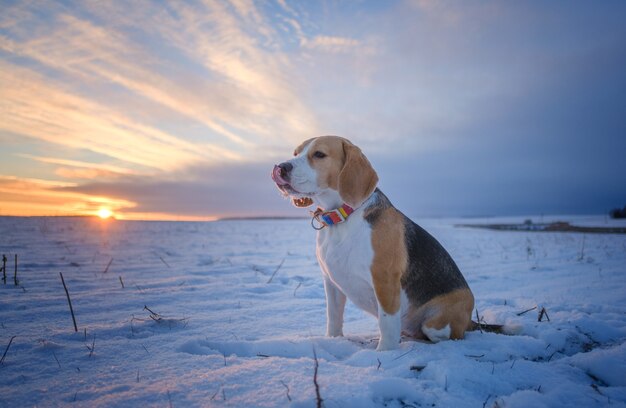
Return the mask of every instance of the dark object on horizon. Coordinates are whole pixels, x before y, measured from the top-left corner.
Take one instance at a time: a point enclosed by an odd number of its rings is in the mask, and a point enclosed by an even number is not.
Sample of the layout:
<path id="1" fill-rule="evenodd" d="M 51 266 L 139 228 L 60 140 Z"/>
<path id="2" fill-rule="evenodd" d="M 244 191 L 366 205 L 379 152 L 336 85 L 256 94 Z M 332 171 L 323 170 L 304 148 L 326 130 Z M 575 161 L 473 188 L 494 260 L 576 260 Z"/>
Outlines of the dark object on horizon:
<path id="1" fill-rule="evenodd" d="M 611 210 L 610 213 L 609 212 L 611 218 L 615 219 L 619 219 L 626 218 L 626 207 L 625 205 L 622 209 L 616 208 Z"/>
<path id="2" fill-rule="evenodd" d="M 481 228 L 495 230 L 514 231 L 537 232 L 572 232 L 581 233 L 626 234 L 626 227 L 604 227 L 582 226 L 571 225 L 568 222 L 558 221 L 556 222 L 535 224 L 526 222 L 522 224 L 458 224 L 454 226 L 458 227 Z"/>

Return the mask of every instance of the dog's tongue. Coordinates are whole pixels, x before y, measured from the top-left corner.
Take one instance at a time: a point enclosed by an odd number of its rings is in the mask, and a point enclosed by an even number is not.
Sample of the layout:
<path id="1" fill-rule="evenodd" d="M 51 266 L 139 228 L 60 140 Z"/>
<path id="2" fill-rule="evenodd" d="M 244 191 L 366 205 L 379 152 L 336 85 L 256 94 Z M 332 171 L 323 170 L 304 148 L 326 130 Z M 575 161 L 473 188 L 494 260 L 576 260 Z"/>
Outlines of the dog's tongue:
<path id="1" fill-rule="evenodd" d="M 274 167 L 271 175 L 273 180 L 276 184 L 281 186 L 289 184 L 281 175 L 282 171 L 282 170 L 279 166 L 275 165 Z"/>

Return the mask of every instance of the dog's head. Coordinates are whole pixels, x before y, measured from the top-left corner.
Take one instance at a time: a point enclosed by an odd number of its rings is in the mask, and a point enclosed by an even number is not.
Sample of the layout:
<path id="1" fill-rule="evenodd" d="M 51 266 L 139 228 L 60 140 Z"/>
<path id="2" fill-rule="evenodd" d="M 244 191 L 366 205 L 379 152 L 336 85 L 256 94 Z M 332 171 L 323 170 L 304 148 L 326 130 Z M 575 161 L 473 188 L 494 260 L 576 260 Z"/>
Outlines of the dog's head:
<path id="1" fill-rule="evenodd" d="M 358 207 L 372 194 L 378 181 L 378 176 L 361 150 L 347 139 L 335 136 L 322 136 L 307 140 L 297 147 L 294 153 L 295 157 L 274 167 L 272 178 L 282 193 L 291 198 L 294 204 L 299 207 L 306 207 L 313 205 L 315 198 L 330 192 L 336 192 L 345 203 L 354 208 Z"/>

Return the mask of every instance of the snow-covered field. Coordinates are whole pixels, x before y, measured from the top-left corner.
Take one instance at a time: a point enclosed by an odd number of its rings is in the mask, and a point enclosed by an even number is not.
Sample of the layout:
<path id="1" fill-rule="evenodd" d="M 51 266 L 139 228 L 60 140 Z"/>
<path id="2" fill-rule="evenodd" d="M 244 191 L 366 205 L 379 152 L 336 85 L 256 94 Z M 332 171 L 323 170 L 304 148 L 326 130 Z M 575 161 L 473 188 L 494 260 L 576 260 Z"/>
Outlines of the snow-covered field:
<path id="1" fill-rule="evenodd" d="M 42 406 L 176 406 L 313 406 L 317 403 L 314 381 L 314 349 L 320 366 L 316 377 L 324 407 L 558 407 L 626 406 L 626 235 L 508 232 L 453 227 L 457 223 L 498 221 L 502 220 L 424 220 L 419 222 L 448 249 L 466 277 L 476 297 L 478 314 L 487 322 L 520 325 L 522 333 L 513 337 L 472 331 L 464 340 L 432 344 L 404 340 L 398 351 L 376 353 L 377 327 L 375 319 L 347 304 L 345 338 L 325 338 L 325 305 L 323 285 L 314 254 L 314 233 L 307 220 L 254 220 L 204 223 L 102 221 L 84 218 L 0 218 L 0 253 L 7 254 L 7 285 L 0 284 L 0 358 L 13 338 L 0 369 L 0 407 Z M 63 273 L 72 301 L 78 326 L 75 334 L 59 271 Z M 612 223 L 603 217 L 574 219 L 563 217 L 566 222 L 604 225 Z M 13 286 L 13 254 L 17 253 L 19 287 Z M 549 317 L 538 322 L 538 311 L 544 307 Z"/>

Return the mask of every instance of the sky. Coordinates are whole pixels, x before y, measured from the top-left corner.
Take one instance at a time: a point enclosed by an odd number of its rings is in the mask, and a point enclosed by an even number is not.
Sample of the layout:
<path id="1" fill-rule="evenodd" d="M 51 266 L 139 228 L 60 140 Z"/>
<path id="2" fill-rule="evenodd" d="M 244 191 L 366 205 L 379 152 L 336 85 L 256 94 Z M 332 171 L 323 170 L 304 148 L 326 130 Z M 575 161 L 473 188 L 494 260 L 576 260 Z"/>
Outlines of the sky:
<path id="1" fill-rule="evenodd" d="M 104 209 L 123 219 L 208 220 L 224 217 L 277 216 L 307 216 L 306 210 L 293 208 L 278 192 L 269 176 L 273 165 L 291 157 L 295 147 L 307 138 L 328 134 L 344 136 L 360 146 L 379 174 L 379 186 L 399 209 L 413 217 L 563 214 L 599 214 L 626 205 L 626 2 L 618 1 L 439 2 L 424 0 L 371 1 L 213 0 L 181 2 L 151 1 L 3 1 L 0 16 L 0 215 L 93 215 Z"/>

